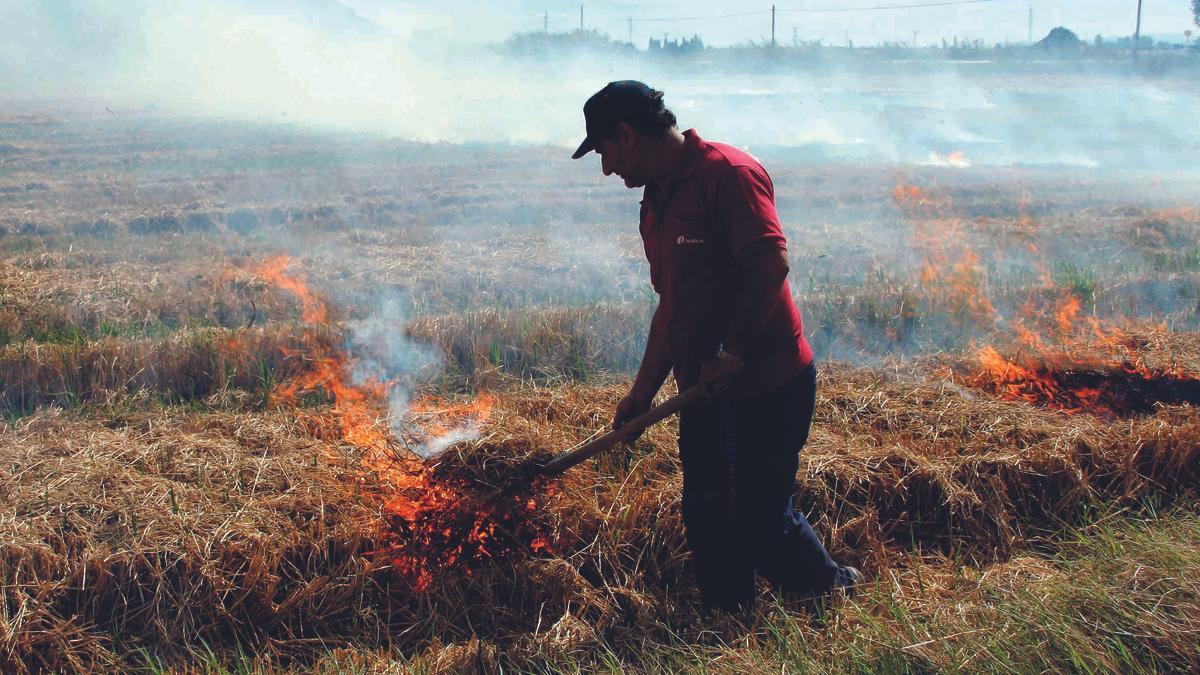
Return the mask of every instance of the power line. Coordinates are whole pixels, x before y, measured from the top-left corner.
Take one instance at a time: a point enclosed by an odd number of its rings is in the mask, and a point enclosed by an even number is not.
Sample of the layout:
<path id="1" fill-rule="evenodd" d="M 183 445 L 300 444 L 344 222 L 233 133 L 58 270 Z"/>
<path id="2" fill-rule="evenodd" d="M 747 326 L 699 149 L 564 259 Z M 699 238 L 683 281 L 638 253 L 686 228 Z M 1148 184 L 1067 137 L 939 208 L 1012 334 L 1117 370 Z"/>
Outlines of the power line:
<path id="1" fill-rule="evenodd" d="M 640 22 L 663 22 L 686 21 L 707 20 L 714 19 L 733 18 L 757 15 L 761 15 L 770 13 L 771 9 L 763 9 L 743 12 L 697 16 L 669 17 L 649 17 L 647 18 L 635 17 L 635 21 Z"/>
<path id="2" fill-rule="evenodd" d="M 893 5 L 884 5 L 832 8 L 816 8 L 778 9 L 782 13 L 835 13 L 865 11 L 879 11 L 963 5 L 979 4 L 1001 2 L 1005 0 L 941 0 L 943 1 Z"/>
<path id="3" fill-rule="evenodd" d="M 779 8 L 774 11 L 781 13 L 837 13 L 867 11 L 882 11 L 994 3 L 1008 0 L 927 0 L 926 1 L 903 4 L 858 6 L 854 7 L 796 8 Z M 769 8 L 764 9 L 706 15 L 633 17 L 634 22 L 660 22 L 697 21 L 734 18 L 770 14 L 773 10 Z M 593 20 L 606 21 L 628 21 L 628 15 L 603 17 Z"/>

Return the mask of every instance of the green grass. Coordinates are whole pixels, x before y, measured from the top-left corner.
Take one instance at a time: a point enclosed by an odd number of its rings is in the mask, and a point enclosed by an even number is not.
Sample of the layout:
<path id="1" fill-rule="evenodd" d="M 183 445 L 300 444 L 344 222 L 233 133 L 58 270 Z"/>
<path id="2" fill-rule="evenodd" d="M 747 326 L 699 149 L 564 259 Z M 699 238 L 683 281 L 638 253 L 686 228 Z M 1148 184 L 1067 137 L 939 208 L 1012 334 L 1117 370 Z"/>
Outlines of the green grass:
<path id="1" fill-rule="evenodd" d="M 116 338 L 128 340 L 164 338 L 181 331 L 220 327 L 215 322 L 193 317 L 184 322 L 156 320 L 148 322 L 132 320 L 103 320 L 96 324 L 85 320 L 79 321 L 61 317 L 51 317 L 44 320 L 25 323 L 18 330 L 0 329 L 0 347 L 28 340 L 39 344 L 60 345 L 80 345 L 106 338 Z"/>
<path id="2" fill-rule="evenodd" d="M 165 337 L 181 328 L 177 325 L 172 325 L 161 320 L 146 323 L 137 321 L 120 321 L 106 320 L 101 322 L 97 328 L 95 337 L 113 337 L 129 339 L 150 338 L 158 338 Z M 195 328 L 214 327 L 211 323 L 193 321 L 189 327 Z"/>
<path id="3" fill-rule="evenodd" d="M 1098 282 L 1096 275 L 1092 270 L 1072 263 L 1062 262 L 1056 262 L 1054 268 L 1054 276 L 1057 286 L 1066 290 L 1076 297 L 1088 307 L 1094 309 L 1096 302 L 1096 297 Z"/>
<path id="4" fill-rule="evenodd" d="M 627 654 L 614 664 L 614 652 L 604 645 L 590 654 L 520 664 L 519 671 L 590 670 L 618 672 L 623 669 L 685 671 L 728 670 L 767 672 L 1033 672 L 1037 671 L 1126 672 L 1184 671 L 1200 666 L 1200 581 L 1200 516 L 1185 506 L 1159 514 L 1150 506 L 1133 517 L 1110 506 L 1089 523 L 1066 528 L 1051 543 L 1055 551 L 1014 561 L 1015 572 L 961 568 L 944 559 L 914 557 L 898 566 L 899 589 L 889 578 L 877 579 L 852 601 L 808 612 L 778 602 L 757 622 L 717 625 L 720 641 L 706 646 L 685 633 L 664 644 L 650 644 L 634 661 Z"/>

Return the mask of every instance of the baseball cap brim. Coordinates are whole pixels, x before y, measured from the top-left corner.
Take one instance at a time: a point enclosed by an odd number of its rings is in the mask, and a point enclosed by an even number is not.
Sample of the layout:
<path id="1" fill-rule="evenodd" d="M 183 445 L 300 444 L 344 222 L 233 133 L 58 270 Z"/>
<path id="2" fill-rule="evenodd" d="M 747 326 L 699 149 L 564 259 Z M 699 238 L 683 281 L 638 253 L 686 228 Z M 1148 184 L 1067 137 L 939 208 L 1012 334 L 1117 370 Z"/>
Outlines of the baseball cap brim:
<path id="1" fill-rule="evenodd" d="M 596 145 L 594 141 L 589 137 L 586 137 L 578 147 L 572 156 L 572 159 L 578 159 L 582 157 L 595 149 Z"/>

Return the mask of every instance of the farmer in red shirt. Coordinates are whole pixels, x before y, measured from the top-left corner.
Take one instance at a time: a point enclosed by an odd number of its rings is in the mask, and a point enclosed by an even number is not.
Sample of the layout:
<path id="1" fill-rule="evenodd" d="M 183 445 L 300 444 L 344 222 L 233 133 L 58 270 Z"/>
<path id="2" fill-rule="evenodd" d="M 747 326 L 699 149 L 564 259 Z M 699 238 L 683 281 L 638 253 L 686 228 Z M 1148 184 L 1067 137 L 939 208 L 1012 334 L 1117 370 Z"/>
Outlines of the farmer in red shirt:
<path id="1" fill-rule="evenodd" d="M 860 573 L 833 561 L 802 513 L 791 502 L 800 451 L 806 442 L 814 408 L 816 376 L 812 352 L 803 334 L 801 316 L 789 290 L 786 242 L 775 210 L 772 180 L 754 157 L 727 144 L 705 141 L 693 129 L 680 133 L 674 114 L 663 105 L 663 93 L 634 80 L 609 83 L 584 104 L 586 137 L 572 157 L 578 159 L 593 150 L 600 154 L 604 175 L 618 175 L 628 188 L 644 187 L 639 224 L 654 288 L 659 296 L 643 358 L 630 393 L 618 404 L 613 421 L 614 429 L 647 410 L 668 374 L 673 371 L 679 390 L 701 383 L 711 395 L 680 412 L 679 448 L 684 478 L 682 502 L 684 524 L 705 609 L 729 610 L 748 606 L 754 598 L 756 572 L 783 591 L 811 594 L 854 585 Z"/>

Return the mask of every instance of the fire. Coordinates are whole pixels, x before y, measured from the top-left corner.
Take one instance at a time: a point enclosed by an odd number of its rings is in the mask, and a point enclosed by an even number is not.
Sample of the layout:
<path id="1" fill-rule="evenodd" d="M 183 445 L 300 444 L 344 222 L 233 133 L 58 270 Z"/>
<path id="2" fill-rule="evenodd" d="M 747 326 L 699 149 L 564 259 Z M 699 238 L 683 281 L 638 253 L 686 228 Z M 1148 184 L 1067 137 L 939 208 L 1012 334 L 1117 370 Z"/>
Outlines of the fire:
<path id="1" fill-rule="evenodd" d="M 994 347 L 986 346 L 977 351 L 981 371 L 970 380 L 973 385 L 994 391 L 1005 399 L 1022 401 L 1072 414 L 1085 412 L 1105 417 L 1114 417 L 1152 412 L 1157 403 L 1200 403 L 1200 377 L 1172 368 L 1152 368 L 1132 360 L 1112 361 L 1082 359 L 1061 353 L 1056 361 L 1043 358 L 1040 362 L 1024 365 L 1003 356 Z"/>
<path id="2" fill-rule="evenodd" d="M 962 221 L 948 213 L 947 201 L 901 179 L 894 187 L 891 194 L 894 205 L 912 226 L 914 246 L 923 258 L 919 274 L 919 281 L 933 301 L 944 306 L 955 320 L 965 325 L 991 326 L 997 321 L 996 310 L 988 295 L 987 274 L 979 255 L 967 244 L 962 231 Z"/>
<path id="3" fill-rule="evenodd" d="M 1007 400 L 1017 400 L 1069 413 L 1085 412 L 1110 417 L 1151 411 L 1156 402 L 1190 402 L 1197 399 L 1191 392 L 1200 393 L 1200 378 L 1178 367 L 1152 367 L 1146 364 L 1137 340 L 1130 331 L 1120 327 L 1103 325 L 1095 316 L 1079 322 L 1082 304 L 1078 297 L 1067 293 L 1058 300 L 1051 316 L 1043 320 L 1044 330 L 1040 332 L 1019 322 L 1012 323 L 1015 338 L 1025 356 L 1005 357 L 993 346 L 980 347 L 976 353 L 980 371 L 968 377 L 969 383 L 994 392 Z M 1143 327 L 1148 332 L 1166 332 L 1166 325 Z"/>
<path id="4" fill-rule="evenodd" d="M 969 168 L 971 164 L 962 151 L 951 151 L 943 155 L 937 152 L 930 152 L 926 160 L 918 163 L 929 166 L 949 167 L 956 168 Z"/>
<path id="5" fill-rule="evenodd" d="M 1059 331 L 1063 334 L 1070 334 L 1074 328 L 1075 321 L 1081 309 L 1082 305 L 1078 297 L 1072 295 L 1068 295 L 1060 301 L 1055 317 Z"/>
<path id="6" fill-rule="evenodd" d="M 920 204 L 929 200 L 925 192 L 917 186 L 900 181 L 893 189 L 892 194 L 892 198 L 895 203 L 899 205 L 905 205 Z"/>
<path id="7" fill-rule="evenodd" d="M 410 404 L 406 418 L 411 425 L 423 430 L 425 437 L 435 443 L 438 439 L 453 435 L 456 429 L 475 428 L 490 417 L 494 401 L 490 395 L 482 394 L 473 401 L 456 404 L 435 396 L 427 395 Z"/>
<path id="8" fill-rule="evenodd" d="M 1061 410 L 1068 413 L 1074 413 L 1089 409 L 1096 409 L 1102 392 L 1099 388 L 1082 386 L 1070 388 L 1064 386 L 1051 372 L 1022 366 L 1011 360 L 1007 359 L 991 346 L 980 348 L 977 354 L 982 370 L 976 384 L 991 385 L 1004 399 L 1019 400 Z"/>
<path id="9" fill-rule="evenodd" d="M 395 438 L 387 422 L 387 404 L 394 382 L 371 380 L 355 384 L 352 374 L 356 363 L 352 355 L 334 345 L 313 340 L 314 348 L 285 353 L 306 363 L 306 371 L 276 386 L 269 396 L 273 404 L 295 406 L 311 395 L 332 399 L 331 414 L 340 440 L 362 451 L 363 470 L 387 492 L 381 508 L 384 526 L 382 546 L 373 554 L 386 557 L 394 568 L 418 593 L 428 588 L 438 570 L 461 567 L 469 571 L 469 564 L 493 558 L 500 553 L 520 546 L 535 553 L 549 549 L 548 538 L 526 520 L 538 507 L 536 499 L 511 493 L 479 497 L 463 479 L 439 475 L 416 454 L 399 451 L 409 440 Z M 486 393 L 471 401 L 460 404 L 432 397 L 419 398 L 407 411 L 405 428 L 415 434 L 414 442 L 421 447 L 442 447 L 462 438 L 461 429 L 476 429 L 486 423 L 495 402 Z M 286 255 L 270 258 L 252 271 L 260 278 L 294 295 L 301 303 L 301 321 L 314 329 L 329 320 L 328 304 L 310 289 L 302 277 L 287 273 L 291 261 Z"/>
<path id="10" fill-rule="evenodd" d="M 962 234 L 962 222 L 953 216 L 949 199 L 900 180 L 892 191 L 893 204 L 912 226 L 915 249 L 923 256 L 918 278 L 929 296 L 961 320 L 969 319 L 977 329 L 1006 325 L 1017 348 L 1017 357 L 1007 357 L 991 344 L 976 349 L 977 369 L 966 377 L 968 383 L 993 392 L 1006 399 L 1023 401 L 1069 413 L 1087 412 L 1109 417 L 1150 411 L 1156 402 L 1200 402 L 1200 379 L 1177 369 L 1147 367 L 1128 329 L 1103 323 L 1094 316 L 1084 317 L 1083 297 L 1057 287 L 1050 267 L 1040 260 L 1033 260 L 1043 287 L 1030 291 L 1027 300 L 1008 321 L 1003 321 L 988 295 L 985 266 Z M 1030 197 L 1022 194 L 1016 232 L 1026 239 L 1025 248 L 1036 257 L 1040 250 L 1031 239 L 1038 228 L 1028 213 Z M 1169 213 L 1174 218 L 1195 219 L 1195 210 Z M 1147 329 L 1166 331 L 1165 325 Z"/>
<path id="11" fill-rule="evenodd" d="M 1200 222 L 1200 207 L 1178 207 L 1180 208 L 1155 210 L 1148 215 L 1152 218 L 1161 219 L 1176 219 L 1191 223 Z"/>
<path id="12" fill-rule="evenodd" d="M 303 280 L 285 273 L 290 262 L 290 257 L 285 255 L 279 255 L 266 260 L 254 270 L 256 275 L 279 288 L 289 291 L 297 297 L 301 303 L 301 318 L 304 323 L 313 324 L 324 323 L 327 319 L 327 309 L 325 303 L 311 292 Z"/>

